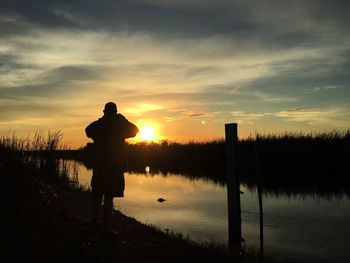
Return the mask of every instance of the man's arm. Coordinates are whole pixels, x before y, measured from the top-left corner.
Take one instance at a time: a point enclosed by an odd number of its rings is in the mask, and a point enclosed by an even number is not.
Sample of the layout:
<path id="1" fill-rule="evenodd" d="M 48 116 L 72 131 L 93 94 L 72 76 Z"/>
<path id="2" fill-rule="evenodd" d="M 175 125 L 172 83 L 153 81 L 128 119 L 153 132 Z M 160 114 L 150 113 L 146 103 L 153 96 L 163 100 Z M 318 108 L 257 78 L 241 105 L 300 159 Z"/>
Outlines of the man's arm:
<path id="1" fill-rule="evenodd" d="M 119 119 L 123 122 L 123 132 L 124 138 L 128 138 L 135 137 L 139 130 L 136 125 L 128 121 L 122 114 L 118 114 Z"/>
<path id="2" fill-rule="evenodd" d="M 137 136 L 136 135 L 139 131 L 138 127 L 134 124 L 128 121 L 128 127 L 126 131 L 125 138 L 129 138 Z"/>
<path id="3" fill-rule="evenodd" d="M 86 136 L 92 139 L 93 140 L 95 140 L 97 133 L 97 121 L 96 121 L 94 122 L 93 122 L 89 125 L 87 126 L 85 130 Z"/>

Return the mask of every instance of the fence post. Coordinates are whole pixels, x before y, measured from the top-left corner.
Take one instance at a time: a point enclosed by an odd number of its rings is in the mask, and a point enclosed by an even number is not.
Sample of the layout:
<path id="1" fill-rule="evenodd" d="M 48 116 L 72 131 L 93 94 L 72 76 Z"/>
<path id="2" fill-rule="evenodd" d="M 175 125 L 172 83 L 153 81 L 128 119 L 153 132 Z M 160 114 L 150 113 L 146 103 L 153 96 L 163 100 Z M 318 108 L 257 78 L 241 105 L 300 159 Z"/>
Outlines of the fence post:
<path id="1" fill-rule="evenodd" d="M 228 217 L 229 245 L 239 249 L 241 248 L 241 216 L 240 193 L 239 187 L 238 168 L 238 140 L 237 123 L 230 123 L 225 125 L 226 166 L 227 188 Z"/>
<path id="2" fill-rule="evenodd" d="M 256 174 L 256 178 L 258 194 L 259 209 L 260 233 L 260 255 L 261 259 L 263 259 L 264 251 L 264 242 L 263 215 L 263 208 L 262 191 L 262 187 L 261 185 L 262 181 L 260 169 L 261 169 L 260 164 L 259 153 L 258 149 L 259 143 L 259 137 L 257 137 L 255 144 L 255 156 Z"/>

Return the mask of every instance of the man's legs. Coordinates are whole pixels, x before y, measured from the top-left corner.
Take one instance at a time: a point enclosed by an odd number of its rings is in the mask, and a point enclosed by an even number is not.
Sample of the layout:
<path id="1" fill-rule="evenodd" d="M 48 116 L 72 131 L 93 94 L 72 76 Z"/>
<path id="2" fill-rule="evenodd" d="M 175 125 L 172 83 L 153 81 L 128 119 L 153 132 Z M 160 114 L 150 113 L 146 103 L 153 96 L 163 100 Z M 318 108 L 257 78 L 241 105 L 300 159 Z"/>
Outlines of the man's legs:
<path id="1" fill-rule="evenodd" d="M 93 224 L 97 225 L 98 223 L 99 212 L 100 212 L 102 205 L 102 197 L 103 195 L 99 193 L 94 193 L 93 191 L 92 196 L 92 224 Z"/>
<path id="2" fill-rule="evenodd" d="M 104 195 L 104 199 L 103 212 L 104 214 L 103 223 L 105 230 L 110 230 L 111 219 L 113 208 L 113 196 L 108 195 Z"/>

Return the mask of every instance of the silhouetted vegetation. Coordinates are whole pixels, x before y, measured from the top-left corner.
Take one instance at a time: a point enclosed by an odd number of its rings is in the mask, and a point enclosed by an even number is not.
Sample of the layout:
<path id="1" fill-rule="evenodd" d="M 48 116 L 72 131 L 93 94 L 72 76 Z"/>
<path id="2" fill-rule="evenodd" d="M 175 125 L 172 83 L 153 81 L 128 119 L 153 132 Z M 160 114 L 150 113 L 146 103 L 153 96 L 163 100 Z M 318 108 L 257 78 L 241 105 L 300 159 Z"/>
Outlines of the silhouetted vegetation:
<path id="1" fill-rule="evenodd" d="M 258 180 L 265 192 L 288 195 L 297 193 L 299 194 L 312 195 L 317 194 L 325 197 L 335 195 L 350 194 L 350 187 L 346 182 L 348 181 L 346 169 L 347 164 L 350 160 L 350 131 L 342 132 L 335 132 L 325 133 L 303 134 L 287 133 L 280 135 L 257 136 L 254 143 L 256 151 L 256 161 L 254 166 L 256 170 L 256 176 L 243 175 L 242 180 L 253 188 Z"/>
<path id="2" fill-rule="evenodd" d="M 1 206 L 3 210 L 0 223 L 3 228 L 1 232 L 1 255 L 4 261 L 15 261 L 21 255 L 25 255 L 26 260 L 39 262 L 58 261 L 71 261 L 79 244 L 77 229 L 71 222 L 68 212 L 57 194 L 57 190 L 49 185 L 53 183 L 57 187 L 68 184 L 68 167 L 67 162 L 55 159 L 54 154 L 60 148 L 62 135 L 59 131 L 45 135 L 41 133 L 35 134 L 33 139 L 22 139 L 15 136 L 0 138 L 0 180 Z"/>
<path id="3" fill-rule="evenodd" d="M 61 142 L 63 136 L 61 132 L 48 132 L 46 135 L 41 132 L 37 132 L 31 140 L 29 137 L 25 138 L 19 138 L 14 135 L 6 137 L 0 137 L 0 166 L 5 174 L 23 174 L 37 176 L 43 176 L 55 178 L 68 179 L 67 174 L 68 170 L 67 163 L 62 160 L 58 160 L 56 157 L 57 152 L 64 149 L 64 147 Z"/>
<path id="4" fill-rule="evenodd" d="M 291 194 L 299 193 L 324 195 L 350 193 L 350 188 L 347 183 L 347 165 L 350 160 L 350 131 L 341 132 L 335 131 L 327 133 L 291 133 L 263 135 L 257 134 L 248 138 L 239 140 L 238 149 L 239 159 L 238 168 L 241 182 L 254 188 L 259 181 L 265 192 Z M 184 174 L 191 178 L 207 178 L 221 184 L 225 184 L 226 179 L 225 168 L 225 140 L 217 140 L 208 142 L 192 142 L 184 144 L 174 143 L 165 141 L 161 143 L 140 143 L 127 145 L 129 171 L 144 172 L 145 166 L 150 166 L 153 172 Z M 88 146 L 76 153 L 69 153 L 83 162 L 87 167 L 91 167 L 92 161 Z"/>

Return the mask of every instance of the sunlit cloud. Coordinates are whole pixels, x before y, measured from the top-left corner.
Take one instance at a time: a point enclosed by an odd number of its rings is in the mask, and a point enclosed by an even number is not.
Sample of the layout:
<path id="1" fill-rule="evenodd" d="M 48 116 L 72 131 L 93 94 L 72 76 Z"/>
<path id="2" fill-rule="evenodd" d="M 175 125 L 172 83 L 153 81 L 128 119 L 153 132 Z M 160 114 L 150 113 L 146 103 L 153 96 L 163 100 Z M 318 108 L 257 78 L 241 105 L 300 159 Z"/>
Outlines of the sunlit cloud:
<path id="1" fill-rule="evenodd" d="M 265 113 L 246 113 L 242 111 L 234 111 L 236 112 L 231 112 L 232 116 L 236 121 L 239 124 L 248 124 L 250 125 L 254 123 L 254 121 L 259 120 L 260 120 L 268 115 Z"/>
<path id="2" fill-rule="evenodd" d="M 126 113 L 139 116 L 140 115 L 142 115 L 147 112 L 152 111 L 159 110 L 164 108 L 164 106 L 157 105 L 144 103 L 145 104 L 139 104 L 131 108 L 127 108 L 123 110 L 126 112 Z"/>
<path id="3" fill-rule="evenodd" d="M 328 124 L 332 128 L 337 127 L 345 129 L 349 127 L 348 119 L 350 115 L 347 108 L 333 108 L 329 109 L 299 109 L 283 111 L 276 113 L 270 113 L 272 115 L 285 119 L 285 121 L 294 122 L 301 122 L 306 123 L 310 125 L 322 125 Z"/>
<path id="4" fill-rule="evenodd" d="M 296 102 L 300 100 L 300 99 L 294 97 L 290 97 L 284 96 L 286 97 L 280 97 L 269 94 L 264 93 L 256 91 L 257 92 L 253 92 L 252 95 L 257 97 L 259 99 L 266 102 L 279 103 L 292 102 Z"/>

